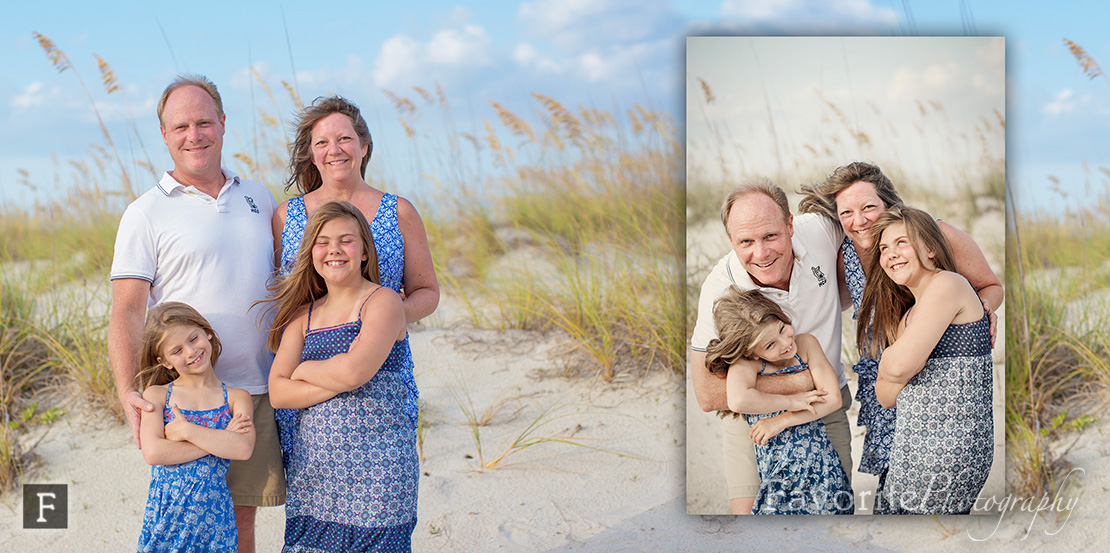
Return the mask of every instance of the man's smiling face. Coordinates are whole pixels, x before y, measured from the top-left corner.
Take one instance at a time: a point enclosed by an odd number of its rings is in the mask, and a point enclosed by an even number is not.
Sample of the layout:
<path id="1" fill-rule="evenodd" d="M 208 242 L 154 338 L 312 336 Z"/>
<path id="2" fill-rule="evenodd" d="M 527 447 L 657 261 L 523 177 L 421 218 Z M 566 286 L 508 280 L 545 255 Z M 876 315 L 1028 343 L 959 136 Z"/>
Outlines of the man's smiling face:
<path id="1" fill-rule="evenodd" d="M 786 217 L 776 203 L 766 194 L 753 192 L 736 199 L 729 214 L 727 228 L 731 245 L 744 268 L 758 285 L 788 290 L 793 263 L 792 238 L 793 233 L 792 216 Z"/>

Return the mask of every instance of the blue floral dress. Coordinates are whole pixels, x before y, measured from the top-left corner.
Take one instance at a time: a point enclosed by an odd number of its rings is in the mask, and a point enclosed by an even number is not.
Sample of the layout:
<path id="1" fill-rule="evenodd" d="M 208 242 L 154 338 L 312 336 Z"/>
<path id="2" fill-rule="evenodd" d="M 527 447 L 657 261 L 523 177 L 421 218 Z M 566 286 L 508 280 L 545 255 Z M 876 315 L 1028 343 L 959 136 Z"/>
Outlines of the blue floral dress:
<path id="1" fill-rule="evenodd" d="M 415 430 L 403 408 L 408 391 L 403 377 L 395 367 L 384 366 L 361 387 L 305 409 L 290 409 L 293 415 L 289 442 L 283 443 L 287 461 L 287 482 L 285 552 L 342 552 L 367 551 L 396 553 L 411 550 L 411 536 L 416 524 L 419 465 L 417 456 Z M 332 327 L 311 329 L 311 303 L 301 361 L 324 360 L 346 351 L 361 329 L 361 315 L 356 321 Z"/>
<path id="2" fill-rule="evenodd" d="M 889 452 L 893 443 L 893 435 L 898 408 L 885 409 L 879 404 L 875 391 L 879 363 L 877 359 L 865 357 L 861 351 L 859 360 L 852 368 L 858 377 L 858 387 L 855 400 L 859 403 L 858 425 L 866 428 L 863 447 L 860 457 L 859 471 L 866 473 L 880 475 L 879 492 L 881 492 L 888 463 Z M 859 310 L 866 281 L 866 275 L 850 239 L 846 237 L 841 245 L 846 281 L 854 306 L 853 319 L 857 319 L 857 324 L 870 324 L 870 313 L 861 322 Z M 869 329 L 868 336 L 872 335 Z"/>
<path id="3" fill-rule="evenodd" d="M 234 553 L 237 549 L 237 532 L 233 504 L 226 480 L 226 476 L 230 461 L 210 454 L 198 459 L 177 465 L 154 465 L 138 548 L 139 553 L 168 552 L 223 552 Z M 209 428 L 225 429 L 231 418 L 227 400 L 227 388 L 223 385 L 224 405 L 208 410 L 179 410 L 188 422 Z M 173 386 L 171 381 L 168 386 L 163 414 L 164 423 L 174 420 L 170 402 Z"/>
<path id="4" fill-rule="evenodd" d="M 993 362 L 991 353 L 988 317 L 985 313 L 979 321 L 949 326 L 932 352 L 921 371 L 910 380 L 897 397 L 899 410 L 883 496 L 893 514 L 968 514 L 986 481 L 993 459 L 994 444 L 992 406 L 993 387 L 992 380 Z"/>
<path id="5" fill-rule="evenodd" d="M 379 271 L 382 285 L 399 292 L 403 284 L 404 254 L 404 240 L 398 225 L 397 208 L 397 196 L 386 193 L 381 200 L 375 216 L 369 223 L 378 259 Z M 307 215 L 303 197 L 289 198 L 286 218 L 281 241 L 282 247 L 279 275 L 283 276 L 289 273 L 295 264 L 307 222 Z M 418 392 L 413 373 L 413 363 L 407 333 L 404 339 L 395 343 L 383 367 L 398 373 L 408 391 L 403 409 L 414 429 L 418 423 Z M 276 409 L 275 414 L 284 446 L 288 437 L 286 428 L 292 417 L 288 410 Z"/>
<path id="6" fill-rule="evenodd" d="M 755 449 L 761 485 L 752 508 L 752 514 L 854 514 L 854 495 L 838 454 L 829 440 L 824 421 L 817 419 L 810 422 L 789 427 L 769 440 L 765 446 L 755 445 Z M 795 354 L 799 364 L 784 368 L 770 374 L 783 375 L 805 370 L 809 367 Z M 773 413 L 744 415 L 750 427 L 760 420 L 784 413 L 780 411 Z M 759 375 L 767 374 L 765 361 Z"/>

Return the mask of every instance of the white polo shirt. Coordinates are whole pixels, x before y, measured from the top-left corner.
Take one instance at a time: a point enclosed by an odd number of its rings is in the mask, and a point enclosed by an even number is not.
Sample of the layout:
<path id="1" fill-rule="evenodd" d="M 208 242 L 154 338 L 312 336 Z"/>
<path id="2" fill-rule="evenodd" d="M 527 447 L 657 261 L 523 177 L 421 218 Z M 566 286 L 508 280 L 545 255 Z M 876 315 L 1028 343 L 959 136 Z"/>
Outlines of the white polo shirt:
<path id="1" fill-rule="evenodd" d="M 691 349 L 704 352 L 710 341 L 718 336 L 713 317 L 713 304 L 733 283 L 742 290 L 758 289 L 776 302 L 791 319 L 796 332 L 812 334 L 818 339 L 826 356 L 836 371 L 841 388 L 847 383 L 841 358 L 841 316 L 839 290 L 836 278 L 839 247 L 844 238 L 843 227 L 818 214 L 802 214 L 794 217 L 794 232 L 792 246 L 794 261 L 788 291 L 756 285 L 741 264 L 734 251 L 730 251 L 713 269 L 703 283 L 700 294 L 697 319 L 691 340 Z"/>
<path id="2" fill-rule="evenodd" d="M 272 194 L 261 184 L 245 180 L 224 169 L 227 180 L 215 199 L 191 187 L 186 187 L 165 173 L 157 185 L 130 204 L 121 219 L 116 239 L 110 279 L 140 278 L 151 283 L 148 308 L 165 301 L 183 301 L 198 310 L 211 324 L 222 342 L 222 353 L 215 368 L 217 376 L 229 386 L 243 388 L 252 394 L 266 394 L 269 370 L 274 356 L 266 348 L 267 323 L 260 326 L 264 305 L 250 309 L 253 302 L 267 297 L 267 283 L 273 273 L 274 261 L 271 219 L 277 204 Z"/>

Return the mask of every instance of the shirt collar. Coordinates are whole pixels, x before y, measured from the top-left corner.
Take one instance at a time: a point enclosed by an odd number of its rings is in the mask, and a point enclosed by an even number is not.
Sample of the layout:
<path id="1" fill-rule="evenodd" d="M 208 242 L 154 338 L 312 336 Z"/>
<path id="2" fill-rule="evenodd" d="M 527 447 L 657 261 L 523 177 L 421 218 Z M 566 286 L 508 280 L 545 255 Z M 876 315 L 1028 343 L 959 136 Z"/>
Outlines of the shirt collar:
<path id="1" fill-rule="evenodd" d="M 170 171 L 166 171 L 158 182 L 157 185 L 164 195 L 169 196 L 174 190 L 187 188 L 171 176 Z M 225 187 L 229 184 L 238 185 L 240 180 L 239 176 L 224 168 L 220 168 L 225 179 Z"/>

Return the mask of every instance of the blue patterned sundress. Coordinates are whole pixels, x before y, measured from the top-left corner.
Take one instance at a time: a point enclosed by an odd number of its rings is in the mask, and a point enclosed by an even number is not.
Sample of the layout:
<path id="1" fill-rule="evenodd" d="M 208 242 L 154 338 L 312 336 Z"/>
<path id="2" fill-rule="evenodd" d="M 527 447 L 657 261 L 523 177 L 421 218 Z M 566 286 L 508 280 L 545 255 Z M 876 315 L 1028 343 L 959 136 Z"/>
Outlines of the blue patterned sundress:
<path id="1" fill-rule="evenodd" d="M 377 254 L 381 284 L 399 292 L 403 284 L 404 254 L 404 240 L 398 225 L 397 208 L 397 196 L 385 193 L 374 216 L 369 223 Z M 303 196 L 289 198 L 286 218 L 281 240 L 282 248 L 279 275 L 284 276 L 290 272 L 295 264 L 307 223 L 307 216 Z M 405 400 L 404 411 L 414 429 L 418 421 L 418 392 L 413 373 L 413 363 L 407 333 L 404 339 L 395 343 L 384 365 L 399 374 L 409 392 Z M 291 415 L 283 409 L 276 409 L 275 413 L 283 443 L 287 437 L 283 425 L 287 426 Z"/>
<path id="2" fill-rule="evenodd" d="M 168 552 L 236 552 L 238 543 L 234 507 L 226 480 L 226 476 L 230 461 L 210 454 L 195 460 L 175 465 L 154 465 L 138 548 L 139 553 Z M 227 388 L 223 386 L 224 402 L 222 406 L 208 410 L 179 410 L 188 422 L 209 428 L 225 429 L 231 418 L 227 400 Z M 173 386 L 171 381 L 167 388 L 163 419 L 166 424 L 174 419 L 170 402 Z"/>
<path id="3" fill-rule="evenodd" d="M 788 427 L 768 441 L 766 446 L 754 445 L 761 484 L 754 502 L 752 514 L 797 514 L 814 515 L 854 513 L 854 495 L 838 454 L 830 441 L 823 420 L 819 418 L 811 422 Z M 795 354 L 799 364 L 784 368 L 769 374 L 782 375 L 806 370 L 808 366 Z M 744 415 L 750 427 L 760 420 L 778 415 L 785 411 L 779 411 L 774 413 Z M 767 366 L 765 361 L 759 375 L 765 375 Z"/>
<path id="4" fill-rule="evenodd" d="M 893 442 L 893 435 L 897 413 L 897 407 L 886 409 L 879 404 L 875 391 L 879 361 L 872 358 L 864 357 L 864 353 L 860 351 L 860 358 L 852 368 L 858 377 L 858 387 L 855 399 L 859 402 L 858 425 L 866 428 L 862 452 L 860 456 L 859 472 L 880 475 L 878 493 L 881 493 L 884 482 L 883 474 L 887 470 L 889 453 Z M 861 322 L 859 310 L 866 281 L 866 275 L 850 238 L 846 237 L 841 245 L 846 281 L 854 306 L 853 319 L 857 320 L 857 324 L 870 324 L 870 314 Z M 869 339 L 871 335 L 870 328 L 868 334 Z"/>
<path id="5" fill-rule="evenodd" d="M 979 321 L 949 326 L 932 352 L 921 371 L 910 380 L 900 393 L 897 400 L 899 410 L 885 483 L 884 498 L 892 514 L 968 514 L 987 479 L 993 459 L 994 442 L 992 407 L 993 386 L 992 381 L 993 363 L 991 352 L 988 317 L 985 313 Z"/>
<path id="6" fill-rule="evenodd" d="M 415 430 L 403 409 L 408 390 L 397 368 L 386 365 L 361 387 L 305 409 L 290 409 L 293 415 L 289 442 L 283 444 L 287 461 L 286 527 L 284 552 L 406 552 L 411 550 L 411 536 L 416 523 L 419 468 Z M 361 314 L 356 321 L 331 327 L 311 329 L 311 303 L 301 361 L 324 360 L 346 351 L 361 329 Z"/>

